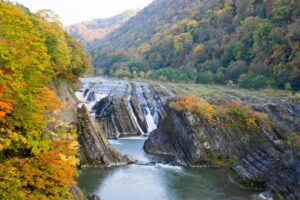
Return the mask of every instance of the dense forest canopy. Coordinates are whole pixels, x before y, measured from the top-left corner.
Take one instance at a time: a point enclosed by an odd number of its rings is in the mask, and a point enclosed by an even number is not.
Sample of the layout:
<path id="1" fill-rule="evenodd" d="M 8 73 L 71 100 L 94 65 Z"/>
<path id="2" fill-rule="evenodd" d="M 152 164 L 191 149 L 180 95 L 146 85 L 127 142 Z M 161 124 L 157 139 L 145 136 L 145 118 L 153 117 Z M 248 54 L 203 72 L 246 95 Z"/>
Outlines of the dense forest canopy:
<path id="1" fill-rule="evenodd" d="M 245 88 L 252 88 L 275 87 L 286 89 L 300 90 L 300 0 L 182 0 L 178 1 L 166 0 L 156 0 L 130 20 L 105 38 L 94 43 L 91 49 L 93 53 L 94 61 L 98 73 L 120 77 L 134 77 L 155 78 L 161 80 L 184 81 L 194 81 L 198 83 L 235 84 Z"/>
<path id="2" fill-rule="evenodd" d="M 0 1 L 0 199 L 72 199 L 70 192 L 70 184 L 75 182 L 74 177 L 76 173 L 76 135 L 73 127 L 56 120 L 56 110 L 63 107 L 63 103 L 48 86 L 53 79 L 58 77 L 62 80 L 71 84 L 76 82 L 77 78 L 90 67 L 90 59 L 76 39 L 68 35 L 61 27 L 56 15 L 47 9 L 33 14 L 25 7 L 19 4 L 15 5 L 5 1 Z M 52 129 L 47 125 L 50 120 L 52 124 Z"/>

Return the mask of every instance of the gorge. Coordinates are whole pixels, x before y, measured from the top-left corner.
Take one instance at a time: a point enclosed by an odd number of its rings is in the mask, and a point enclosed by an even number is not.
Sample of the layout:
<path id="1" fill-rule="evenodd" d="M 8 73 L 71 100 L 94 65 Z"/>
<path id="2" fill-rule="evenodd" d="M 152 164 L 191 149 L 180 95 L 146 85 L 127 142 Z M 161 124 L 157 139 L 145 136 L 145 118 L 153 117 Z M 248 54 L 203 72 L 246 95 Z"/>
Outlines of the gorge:
<path id="1" fill-rule="evenodd" d="M 88 149 L 86 145 L 82 145 L 81 155 L 95 155 L 100 154 L 99 158 L 81 159 L 83 169 L 78 181 L 81 188 L 89 194 L 96 194 L 105 199 L 248 199 L 259 199 L 259 194 L 265 190 L 264 196 L 278 195 L 292 199 L 299 198 L 298 186 L 299 174 L 297 167 L 299 160 L 296 151 L 291 148 L 287 149 L 284 144 L 284 134 L 288 134 L 299 130 L 299 106 L 295 103 L 295 99 L 280 99 L 276 96 L 259 93 L 213 86 L 202 86 L 173 84 L 154 82 L 147 83 L 143 82 L 122 80 L 111 80 L 93 77 L 81 79 L 82 87 L 75 93 L 79 100 L 79 110 L 85 109 L 93 127 L 99 130 L 85 131 L 87 136 L 93 132 L 94 144 L 101 148 Z M 171 106 L 173 100 L 196 92 L 192 89 L 206 87 L 201 91 L 201 96 L 216 107 L 234 100 L 242 102 L 251 106 L 253 110 L 264 113 L 265 120 L 270 119 L 273 123 L 260 122 L 258 132 L 243 127 L 239 128 L 228 126 L 222 122 L 222 117 L 214 117 L 218 120 L 212 125 L 202 117 L 195 118 L 187 112 L 179 112 Z M 278 182 L 281 177 L 286 177 L 291 183 L 284 186 Z M 79 137 L 80 144 L 85 144 L 88 139 Z M 237 182 L 245 188 L 239 189 Z M 219 167 L 227 167 L 227 172 Z M 90 169 L 90 165 L 99 168 Z M 105 167 L 120 166 L 113 168 Z"/>
<path id="2" fill-rule="evenodd" d="M 44 8 L 47 1 L 41 3 L 41 10 L 32 12 L 34 1 L 24 1 L 25 5 L 20 4 L 22 0 L 0 0 L 0 199 L 7 200 L 213 200 L 300 200 L 300 0 L 149 0 L 150 4 L 142 9 L 130 10 L 110 18 L 99 18 L 69 26 L 62 25 L 58 15 L 52 11 Z M 104 2 L 95 0 L 91 1 L 50 1 L 65 14 L 70 11 L 70 18 L 91 12 L 93 6 L 97 13 Z M 80 12 L 70 7 L 79 2 Z M 106 1 L 113 4 L 110 9 L 114 10 L 116 5 L 111 1 Z"/>

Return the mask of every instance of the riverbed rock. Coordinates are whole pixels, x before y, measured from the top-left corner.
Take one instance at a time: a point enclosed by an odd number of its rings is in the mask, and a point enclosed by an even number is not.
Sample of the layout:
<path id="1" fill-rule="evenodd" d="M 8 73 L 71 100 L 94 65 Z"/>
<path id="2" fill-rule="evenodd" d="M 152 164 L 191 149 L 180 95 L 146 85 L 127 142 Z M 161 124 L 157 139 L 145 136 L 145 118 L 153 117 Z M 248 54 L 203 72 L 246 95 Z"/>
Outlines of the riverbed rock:
<path id="1" fill-rule="evenodd" d="M 233 90 L 229 90 L 218 96 L 214 96 L 206 99 L 212 104 L 221 105 L 232 100 L 240 102 L 245 106 L 249 106 L 253 110 L 261 113 L 269 123 L 259 123 L 259 131 L 253 131 L 233 128 L 227 125 L 221 117 L 216 118 L 214 124 L 202 118 L 194 118 L 191 114 L 187 113 L 179 112 L 169 107 L 169 101 L 165 100 L 162 118 L 159 128 L 151 133 L 144 146 L 145 150 L 149 153 L 167 155 L 172 156 L 176 162 L 184 166 L 191 167 L 204 167 L 227 166 L 231 163 L 236 162 L 230 169 L 233 174 L 235 179 L 249 187 L 258 188 L 263 188 L 275 196 L 285 199 L 289 199 L 293 200 L 300 199 L 299 194 L 299 148 L 293 147 L 292 148 L 288 138 L 294 137 L 299 138 L 300 132 L 300 113 L 297 104 L 285 99 L 280 99 L 258 93 Z M 166 95 L 160 99 L 166 98 L 171 99 L 171 95 Z"/>
<path id="2" fill-rule="evenodd" d="M 96 112 L 97 120 L 100 124 L 107 138 L 116 138 L 128 136 L 137 136 L 141 134 L 134 120 L 129 107 L 128 100 L 124 97 L 115 96 L 111 97 L 107 97 L 96 103 L 95 108 Z"/>
<path id="3" fill-rule="evenodd" d="M 135 115 L 140 126 L 143 131 L 143 132 L 147 132 L 146 125 L 146 123 L 145 118 L 143 113 L 141 104 L 141 100 L 139 96 L 140 95 L 144 95 L 141 93 L 142 94 L 138 94 L 137 89 L 137 87 L 135 83 L 131 83 L 131 97 L 130 102 L 132 105 L 133 112 Z"/>
<path id="4" fill-rule="evenodd" d="M 79 136 L 78 140 L 81 145 L 80 150 L 80 156 L 81 167 L 108 167 L 124 165 L 135 162 L 128 156 L 123 155 L 111 146 L 109 143 L 100 127 L 97 125 L 89 115 L 89 112 L 84 104 L 78 111 L 77 128 Z"/>
<path id="5" fill-rule="evenodd" d="M 253 149 L 257 148 L 266 141 L 263 136 L 245 130 L 243 133 L 235 131 L 229 127 L 225 127 L 221 122 L 211 125 L 206 121 L 201 121 L 201 119 L 194 119 L 187 114 L 178 112 L 172 109 L 167 110 L 168 116 L 161 122 L 161 126 L 155 131 L 150 134 L 149 138 L 145 143 L 145 150 L 150 153 L 159 154 L 168 154 L 171 156 L 175 156 L 175 160 L 187 167 L 196 166 L 208 166 L 221 165 L 213 162 L 219 160 L 233 158 L 234 156 L 241 157 L 249 153 Z M 203 124 L 196 129 L 195 131 L 195 124 Z"/>
<path id="6" fill-rule="evenodd" d="M 87 199 L 88 200 L 101 200 L 101 198 L 99 196 L 95 195 L 89 195 Z"/>

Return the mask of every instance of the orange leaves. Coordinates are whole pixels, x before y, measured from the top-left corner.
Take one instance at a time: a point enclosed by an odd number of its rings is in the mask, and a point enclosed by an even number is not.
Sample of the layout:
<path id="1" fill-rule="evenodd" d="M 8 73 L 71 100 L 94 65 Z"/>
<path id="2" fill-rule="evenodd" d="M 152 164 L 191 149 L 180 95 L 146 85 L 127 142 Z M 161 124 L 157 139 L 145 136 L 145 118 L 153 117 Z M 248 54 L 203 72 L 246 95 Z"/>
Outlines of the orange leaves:
<path id="1" fill-rule="evenodd" d="M 62 107 L 62 105 L 63 105 L 61 100 L 57 98 L 56 93 L 48 88 L 48 87 L 45 86 L 40 89 L 40 94 L 37 100 L 36 101 L 36 105 L 37 109 L 41 112 L 52 112 Z"/>
<path id="2" fill-rule="evenodd" d="M 48 119 L 57 117 L 55 111 L 63 106 L 62 102 L 50 88 L 44 86 L 57 75 L 66 80 L 76 82 L 77 78 L 89 64 L 86 53 L 78 42 L 70 36 L 56 23 L 55 16 L 48 12 L 40 12 L 40 16 L 33 14 L 29 15 L 17 6 L 12 3 L 0 1 L 0 103 L 0 199 L 72 199 L 69 189 L 70 183 L 74 183 L 77 159 L 76 157 L 77 147 L 72 129 L 61 123 L 56 123 L 52 130 Z M 46 17 L 50 22 L 42 18 Z M 65 141 L 53 141 L 55 140 L 67 140 Z"/>
<path id="3" fill-rule="evenodd" d="M 179 99 L 176 103 L 176 109 L 180 111 L 189 112 L 190 112 L 196 117 L 205 117 L 209 122 L 213 122 L 214 107 L 212 105 L 205 101 L 201 98 L 197 96 L 186 96 L 184 97 Z"/>
<path id="4" fill-rule="evenodd" d="M 4 102 L 0 102 L 0 118 L 4 117 L 4 116 L 12 110 L 12 104 Z"/>
<path id="5" fill-rule="evenodd" d="M 8 190 L 8 193 L 0 193 L 0 199 L 7 199 L 6 194 L 15 195 L 10 198 L 15 199 L 71 199 L 68 185 L 71 184 L 76 183 L 73 177 L 76 175 L 76 166 L 75 168 L 76 161 L 75 154 L 76 150 L 71 147 L 71 142 L 67 141 L 60 141 L 58 142 L 54 142 L 53 149 L 43 153 L 41 155 L 29 158 L 13 158 L 4 162 L 0 167 L 0 191 Z"/>
<path id="6" fill-rule="evenodd" d="M 6 114 L 10 113 L 13 108 L 12 104 L 13 102 L 13 100 L 9 99 L 5 99 L 4 96 L 5 89 L 2 85 L 1 87 L 1 82 L 0 84 L 0 118 L 4 117 Z"/>
<path id="7" fill-rule="evenodd" d="M 196 96 L 186 96 L 182 98 L 181 97 L 178 101 L 177 99 L 176 105 L 176 109 L 180 111 L 192 112 L 193 111 L 196 109 L 199 102 L 203 101 L 200 97 Z"/>

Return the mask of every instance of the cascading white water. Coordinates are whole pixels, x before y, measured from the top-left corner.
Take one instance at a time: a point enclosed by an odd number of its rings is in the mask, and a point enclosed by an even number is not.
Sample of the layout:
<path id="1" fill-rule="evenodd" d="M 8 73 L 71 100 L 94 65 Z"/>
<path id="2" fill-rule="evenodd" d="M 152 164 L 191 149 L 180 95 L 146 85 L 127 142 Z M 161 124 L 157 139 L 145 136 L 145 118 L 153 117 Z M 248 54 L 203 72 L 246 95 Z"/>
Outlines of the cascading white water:
<path id="1" fill-rule="evenodd" d="M 133 113 L 133 108 L 130 102 L 130 96 L 129 94 L 127 100 L 131 115 L 133 118 L 137 127 L 142 135 L 146 135 L 146 133 L 144 133 L 144 132 L 140 126 L 138 122 L 137 117 L 136 118 L 134 111 Z"/>
<path id="2" fill-rule="evenodd" d="M 241 195 L 244 193 L 236 189 L 234 185 L 229 182 L 224 182 L 226 175 L 221 171 L 217 172 L 212 170 L 202 169 L 197 170 L 193 169 L 184 169 L 178 166 L 170 165 L 161 158 L 148 154 L 143 150 L 143 146 L 148 134 L 157 128 L 159 121 L 159 105 L 147 84 L 144 84 L 145 91 L 150 95 L 151 101 L 150 108 L 140 86 L 141 83 L 136 83 L 138 96 L 146 123 L 147 133 L 144 133 L 139 124 L 131 102 L 131 95 L 129 91 L 127 102 L 130 112 L 136 126 L 144 136 L 129 137 L 109 140 L 112 145 L 122 153 L 130 155 L 138 161 L 135 164 L 111 169 L 89 169 L 83 170 L 79 178 L 79 185 L 89 194 L 98 194 L 102 199 L 117 200 L 129 199 L 158 200 L 206 199 L 216 200 L 225 199 L 251 199 L 246 195 Z M 80 90 L 76 92 L 76 96 L 80 100 L 81 104 L 85 104 L 91 109 L 93 104 L 107 96 L 123 96 L 129 82 L 123 81 L 106 80 L 95 78 L 81 79 L 84 84 Z M 94 101 L 87 101 L 89 93 L 84 91 L 94 92 L 93 97 L 89 99 Z M 221 178 L 223 182 L 215 181 Z M 219 187 L 226 184 L 226 187 Z"/>
<path id="3" fill-rule="evenodd" d="M 108 94 L 104 93 L 103 93 L 96 88 L 90 86 L 94 83 L 96 83 L 102 81 L 102 79 L 95 79 L 83 78 L 79 80 L 81 80 L 83 84 L 81 88 L 77 91 L 76 90 L 75 94 L 79 101 L 78 107 L 80 107 L 84 104 L 91 113 L 92 111 L 92 109 L 97 102 L 104 98 L 108 96 Z M 89 95 L 93 95 L 92 97 Z M 87 92 L 85 91 L 90 90 Z"/>
<path id="4" fill-rule="evenodd" d="M 153 116 L 150 111 L 149 107 L 147 105 L 146 110 L 146 114 L 145 118 L 147 126 L 147 134 L 151 133 L 153 130 L 157 129 L 157 124 L 156 124 Z"/>

